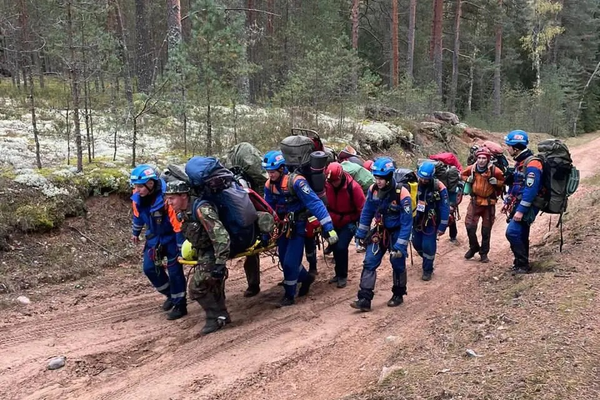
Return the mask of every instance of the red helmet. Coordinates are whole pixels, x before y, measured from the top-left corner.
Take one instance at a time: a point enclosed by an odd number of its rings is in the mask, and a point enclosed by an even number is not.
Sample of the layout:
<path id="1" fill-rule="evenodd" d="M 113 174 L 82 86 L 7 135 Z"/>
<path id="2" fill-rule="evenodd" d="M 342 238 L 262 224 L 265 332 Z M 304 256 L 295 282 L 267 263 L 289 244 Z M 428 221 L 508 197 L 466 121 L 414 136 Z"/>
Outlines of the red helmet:
<path id="1" fill-rule="evenodd" d="M 371 171 L 371 168 L 374 162 L 373 160 L 366 160 L 363 165 L 363 167 L 369 171 Z"/>
<path id="2" fill-rule="evenodd" d="M 486 147 L 481 147 L 476 151 L 475 156 L 477 157 L 481 156 L 485 156 L 488 160 L 490 160 L 492 156 L 492 154 L 488 148 Z"/>
<path id="3" fill-rule="evenodd" d="M 340 163 L 336 162 L 334 162 L 329 164 L 327 168 L 326 175 L 327 180 L 331 182 L 332 181 L 340 181 L 344 172 L 342 167 Z"/>

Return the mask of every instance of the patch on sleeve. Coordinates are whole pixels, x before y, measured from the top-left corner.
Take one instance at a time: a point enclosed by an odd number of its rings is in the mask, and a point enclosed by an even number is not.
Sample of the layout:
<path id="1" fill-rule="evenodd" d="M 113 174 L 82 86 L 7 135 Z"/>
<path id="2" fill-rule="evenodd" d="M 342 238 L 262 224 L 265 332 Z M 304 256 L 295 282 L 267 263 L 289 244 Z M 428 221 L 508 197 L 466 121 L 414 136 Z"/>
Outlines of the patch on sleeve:
<path id="1" fill-rule="evenodd" d="M 531 172 L 527 174 L 526 181 L 526 185 L 527 187 L 531 187 L 534 185 L 535 181 L 535 174 L 532 172 Z"/>
<path id="2" fill-rule="evenodd" d="M 309 195 L 311 191 L 309 185 L 304 182 L 302 182 L 301 184 L 300 182 L 300 187 L 303 193 L 306 193 L 304 194 Z"/>
<path id="3" fill-rule="evenodd" d="M 412 213 L 411 212 L 411 208 L 410 205 L 405 205 L 404 207 L 404 211 L 408 214 Z"/>

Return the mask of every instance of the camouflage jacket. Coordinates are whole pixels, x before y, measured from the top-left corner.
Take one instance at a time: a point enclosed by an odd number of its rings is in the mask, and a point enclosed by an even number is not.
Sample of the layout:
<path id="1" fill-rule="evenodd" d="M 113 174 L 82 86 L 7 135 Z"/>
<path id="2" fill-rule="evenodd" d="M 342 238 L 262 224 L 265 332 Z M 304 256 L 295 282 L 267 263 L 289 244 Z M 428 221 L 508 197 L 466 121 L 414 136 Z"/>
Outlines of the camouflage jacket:
<path id="1" fill-rule="evenodd" d="M 198 262 L 201 264 L 225 264 L 229 257 L 230 247 L 230 237 L 222 222 L 220 220 L 215 206 L 208 202 L 192 199 L 190 206 L 183 216 L 182 232 L 186 238 L 198 252 Z"/>

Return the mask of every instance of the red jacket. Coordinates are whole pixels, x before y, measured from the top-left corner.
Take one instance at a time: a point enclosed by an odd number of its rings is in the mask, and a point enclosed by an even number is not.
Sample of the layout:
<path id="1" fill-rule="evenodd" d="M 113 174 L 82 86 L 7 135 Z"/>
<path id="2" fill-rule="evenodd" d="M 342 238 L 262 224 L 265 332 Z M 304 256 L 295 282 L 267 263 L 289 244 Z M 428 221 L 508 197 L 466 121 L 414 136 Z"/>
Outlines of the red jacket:
<path id="1" fill-rule="evenodd" d="M 330 182 L 326 182 L 326 194 L 328 203 L 327 207 L 333 222 L 334 228 L 338 229 L 348 224 L 357 222 L 360 218 L 361 213 L 366 200 L 364 193 L 360 185 L 346 171 L 344 174 L 343 183 L 336 189 Z"/>

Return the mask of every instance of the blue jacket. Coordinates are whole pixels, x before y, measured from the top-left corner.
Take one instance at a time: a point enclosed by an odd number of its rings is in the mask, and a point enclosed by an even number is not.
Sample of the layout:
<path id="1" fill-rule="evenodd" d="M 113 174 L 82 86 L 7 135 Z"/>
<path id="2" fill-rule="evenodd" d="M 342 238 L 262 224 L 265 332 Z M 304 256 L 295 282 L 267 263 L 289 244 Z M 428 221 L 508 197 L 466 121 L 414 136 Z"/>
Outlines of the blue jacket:
<path id="1" fill-rule="evenodd" d="M 155 246 L 160 243 L 164 245 L 176 241 L 179 246 L 183 243 L 184 239 L 180 232 L 181 226 L 174 211 L 166 202 L 163 194 L 166 189 L 166 184 L 161 178 L 160 184 L 151 196 L 153 200 L 151 204 L 146 204 L 141 196 L 135 191 L 131 197 L 133 210 L 132 233 L 135 237 L 139 236 L 144 226 L 146 226 L 146 241 L 149 246 Z"/>
<path id="2" fill-rule="evenodd" d="M 303 176 L 294 174 L 293 182 L 289 182 L 291 174 L 285 173 L 276 183 L 269 180 L 265 183 L 265 200 L 277 213 L 281 218 L 291 212 L 301 212 L 306 210 L 318 219 L 325 232 L 334 230 L 332 220 L 324 204 L 310 187 L 307 181 Z M 291 183 L 292 191 L 288 190 Z"/>
<path id="3" fill-rule="evenodd" d="M 384 228 L 391 232 L 399 231 L 398 238 L 394 245 L 394 250 L 401 250 L 400 246 L 407 246 L 411 234 L 413 221 L 412 216 L 412 205 L 410 193 L 406 188 L 397 189 L 393 189 L 383 192 L 378 189 L 375 185 L 372 185 L 367 192 L 367 198 L 360 217 L 359 227 L 355 236 L 359 239 L 363 239 L 367 236 L 374 218 L 382 223 Z M 392 188 L 396 187 L 395 181 L 391 181 Z"/>
<path id="4" fill-rule="evenodd" d="M 417 203 L 417 211 L 414 222 L 415 226 L 423 231 L 427 228 L 436 227 L 439 232 L 444 233 L 448 225 L 450 212 L 449 203 L 449 196 L 448 191 L 444 184 L 438 180 L 434 180 L 433 182 L 427 185 L 418 184 Z M 432 187 L 437 184 L 437 188 Z"/>
<path id="5" fill-rule="evenodd" d="M 513 183 L 509 188 L 507 197 L 505 200 L 506 204 L 512 201 L 518 202 L 515 211 L 526 214 L 532 206 L 534 200 L 540 191 L 542 178 L 543 168 L 542 163 L 537 159 L 527 160 L 534 155 L 528 148 L 515 159 L 516 162 L 513 177 Z M 537 209 L 533 210 L 537 213 Z"/>

